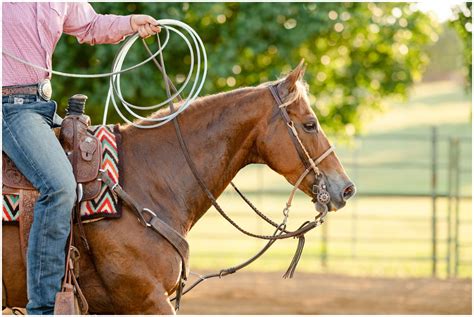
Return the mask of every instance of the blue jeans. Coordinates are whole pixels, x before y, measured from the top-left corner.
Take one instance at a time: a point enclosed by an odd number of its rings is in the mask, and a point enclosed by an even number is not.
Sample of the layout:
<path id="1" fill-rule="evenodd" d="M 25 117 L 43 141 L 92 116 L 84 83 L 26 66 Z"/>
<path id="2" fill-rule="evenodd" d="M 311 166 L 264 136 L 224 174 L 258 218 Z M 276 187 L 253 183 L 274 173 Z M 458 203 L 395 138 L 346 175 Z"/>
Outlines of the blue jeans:
<path id="1" fill-rule="evenodd" d="M 57 104 L 53 101 L 48 102 L 33 96 L 23 96 L 23 104 L 14 104 L 13 97 L 3 97 L 2 120 L 3 150 L 32 184 L 39 190 L 40 194 L 34 209 L 34 220 L 30 232 L 27 259 L 27 292 L 28 296 L 27 313 L 32 314 L 53 314 L 56 293 L 60 291 L 62 279 L 64 275 L 66 244 L 70 230 L 70 216 L 76 197 L 76 184 L 71 165 L 64 152 L 52 129 Z"/>

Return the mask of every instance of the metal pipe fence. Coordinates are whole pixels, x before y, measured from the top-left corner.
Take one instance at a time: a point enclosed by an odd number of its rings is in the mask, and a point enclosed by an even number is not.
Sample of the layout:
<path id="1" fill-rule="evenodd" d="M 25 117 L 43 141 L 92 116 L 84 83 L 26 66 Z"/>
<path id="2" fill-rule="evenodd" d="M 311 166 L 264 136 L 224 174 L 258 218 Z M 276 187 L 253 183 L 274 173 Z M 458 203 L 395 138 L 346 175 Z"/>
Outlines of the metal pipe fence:
<path id="1" fill-rule="evenodd" d="M 472 169 L 471 164 L 464 166 L 461 162 L 461 151 L 462 145 L 467 145 L 472 150 L 472 139 L 467 136 L 453 136 L 440 134 L 437 127 L 432 127 L 430 136 L 412 135 L 384 135 L 358 138 L 363 142 L 371 138 L 380 140 L 397 139 L 420 143 L 431 143 L 429 164 L 425 162 L 407 161 L 370 163 L 360 164 L 358 160 L 357 150 L 353 150 L 352 161 L 343 165 L 355 169 L 354 176 L 358 177 L 360 169 L 375 169 L 379 168 L 400 169 L 425 169 L 430 168 L 430 192 L 364 192 L 358 193 L 359 197 L 383 198 L 387 197 L 410 198 L 431 198 L 431 220 L 421 216 L 417 219 L 409 217 L 394 219 L 385 216 L 384 221 L 431 221 L 431 257 L 397 257 L 396 260 L 418 260 L 431 262 L 431 274 L 434 278 L 440 274 L 438 268 L 440 260 L 446 261 L 446 277 L 458 277 L 460 265 L 472 265 L 472 260 L 460 260 L 460 247 L 470 248 L 472 243 L 461 243 L 460 228 L 461 224 L 471 227 L 471 219 L 461 219 L 460 214 L 460 200 L 465 200 L 472 204 L 472 197 L 470 193 L 461 193 L 461 177 L 467 173 L 471 174 Z M 363 238 L 355 234 L 353 229 L 350 239 L 341 239 L 337 237 L 327 237 L 327 229 L 321 234 L 325 236 L 322 240 L 325 265 L 329 256 L 334 257 L 328 254 L 328 241 L 334 241 L 351 242 L 365 240 L 365 243 L 398 243 L 402 241 L 410 243 L 419 242 L 420 239 L 413 237 L 407 237 L 403 239 L 383 238 L 377 237 L 375 242 L 371 236 Z M 444 168 L 447 172 L 447 190 L 443 192 L 439 190 L 440 172 Z M 440 223 L 440 212 L 444 211 L 439 208 L 440 199 L 447 199 L 446 219 L 444 223 Z M 443 155 L 440 155 L 440 145 L 444 142 L 448 142 L 447 161 L 439 164 Z M 442 239 L 439 235 L 440 224 L 446 227 L 446 238 Z M 446 244 L 446 251 L 444 257 L 439 254 L 439 244 Z M 354 251 L 349 255 L 336 255 L 340 258 L 356 258 Z M 362 258 L 374 260 L 387 258 L 378 256 L 366 256 Z M 365 221 L 378 220 L 373 218 L 366 218 Z M 356 221 L 355 212 L 352 221 Z M 421 241 L 427 242 L 425 238 Z"/>
<path id="2" fill-rule="evenodd" d="M 465 275 L 471 275 L 471 203 L 471 156 L 472 141 L 470 136 L 452 136 L 434 127 L 425 134 L 394 134 L 363 136 L 357 137 L 348 145 L 336 144 L 338 154 L 349 175 L 359 187 L 355 198 L 349 202 L 350 214 L 343 210 L 344 216 L 335 215 L 319 229 L 319 247 L 305 251 L 305 257 L 318 258 L 322 268 L 330 268 L 333 261 L 338 260 L 408 263 L 412 261 L 429 265 L 426 274 L 435 277 L 459 277 L 461 267 Z M 275 201 L 289 193 L 284 180 L 276 181 L 265 166 L 253 167 L 251 182 L 247 177 L 243 183 L 258 184 L 243 190 L 255 200 L 257 205 L 264 205 L 264 201 Z M 259 232 L 263 230 L 261 222 L 253 222 L 254 216 L 247 212 L 235 211 L 232 216 L 247 224 L 253 223 Z M 224 230 L 219 235 L 219 241 L 227 240 L 231 244 L 241 241 L 239 234 Z M 215 240 L 217 234 L 200 233 L 195 239 Z M 384 201 L 403 201 L 401 205 L 387 207 Z M 234 197 L 232 191 L 226 190 L 222 197 Z M 274 258 L 289 257 L 283 253 L 277 253 Z M 394 255 L 386 249 L 402 250 Z M 392 151 L 385 155 L 381 155 L 387 148 Z M 204 251 L 195 256 L 207 256 Z M 227 251 L 235 255 L 239 250 Z M 303 194 L 299 194 L 301 199 L 306 199 Z M 404 231 L 409 225 L 410 231 Z M 403 145 L 396 146 L 396 141 Z M 297 215 L 300 210 L 293 210 Z M 405 247 L 411 251 L 404 252 Z"/>

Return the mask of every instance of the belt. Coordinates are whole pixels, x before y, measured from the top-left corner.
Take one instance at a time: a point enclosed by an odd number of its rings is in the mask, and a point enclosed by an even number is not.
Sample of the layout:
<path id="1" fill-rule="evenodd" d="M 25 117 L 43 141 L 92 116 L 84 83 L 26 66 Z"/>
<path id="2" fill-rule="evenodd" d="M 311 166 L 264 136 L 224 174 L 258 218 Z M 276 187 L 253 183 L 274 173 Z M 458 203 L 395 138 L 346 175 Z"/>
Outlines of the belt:
<path id="1" fill-rule="evenodd" d="M 2 96 L 17 95 L 37 95 L 47 101 L 51 99 L 52 95 L 52 88 L 51 83 L 49 79 L 46 79 L 37 84 L 30 85 L 2 86 Z"/>

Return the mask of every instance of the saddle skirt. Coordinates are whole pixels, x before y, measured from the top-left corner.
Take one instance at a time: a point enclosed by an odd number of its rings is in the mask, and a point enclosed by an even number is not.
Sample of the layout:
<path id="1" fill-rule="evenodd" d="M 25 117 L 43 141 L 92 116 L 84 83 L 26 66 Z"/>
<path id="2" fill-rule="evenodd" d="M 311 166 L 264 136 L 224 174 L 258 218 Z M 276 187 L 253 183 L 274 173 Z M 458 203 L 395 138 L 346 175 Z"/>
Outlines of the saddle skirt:
<path id="1" fill-rule="evenodd" d="M 86 220 L 101 218 L 116 218 L 121 216 L 121 205 L 119 200 L 113 192 L 104 184 L 97 179 L 99 169 L 106 170 L 114 182 L 119 182 L 119 150 L 120 137 L 118 126 L 111 125 L 103 126 L 88 126 L 87 135 L 83 137 L 78 150 L 81 156 L 76 167 L 76 181 L 82 185 L 83 191 L 83 197 L 80 203 L 81 219 Z M 6 155 L 2 153 L 3 166 L 2 170 L 3 182 L 2 188 L 3 204 L 3 223 L 18 222 L 20 218 L 31 218 L 26 215 L 21 216 L 22 211 L 31 213 L 34 208 L 34 203 L 38 195 L 36 190 L 26 178 L 18 171 L 13 163 Z"/>

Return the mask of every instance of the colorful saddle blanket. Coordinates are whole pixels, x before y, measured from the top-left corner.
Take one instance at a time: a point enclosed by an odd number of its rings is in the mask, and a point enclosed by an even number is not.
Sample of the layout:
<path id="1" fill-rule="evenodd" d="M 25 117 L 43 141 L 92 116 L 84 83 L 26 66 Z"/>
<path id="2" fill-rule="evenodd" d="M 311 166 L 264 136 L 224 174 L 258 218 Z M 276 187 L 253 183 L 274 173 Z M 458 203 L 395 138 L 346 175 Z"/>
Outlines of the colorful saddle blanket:
<path id="1" fill-rule="evenodd" d="M 100 125 L 89 127 L 89 132 L 98 138 L 102 146 L 102 154 L 101 169 L 106 170 L 111 178 L 115 182 L 119 182 L 120 178 L 119 169 L 119 157 L 120 135 L 117 127 L 113 125 L 106 126 Z M 115 194 L 103 183 L 100 193 L 95 199 L 82 202 L 80 207 L 82 219 L 85 220 L 99 218 L 118 218 L 121 214 L 121 202 Z M 2 222 L 17 222 L 20 212 L 20 195 L 16 194 L 3 195 L 3 215 Z"/>

